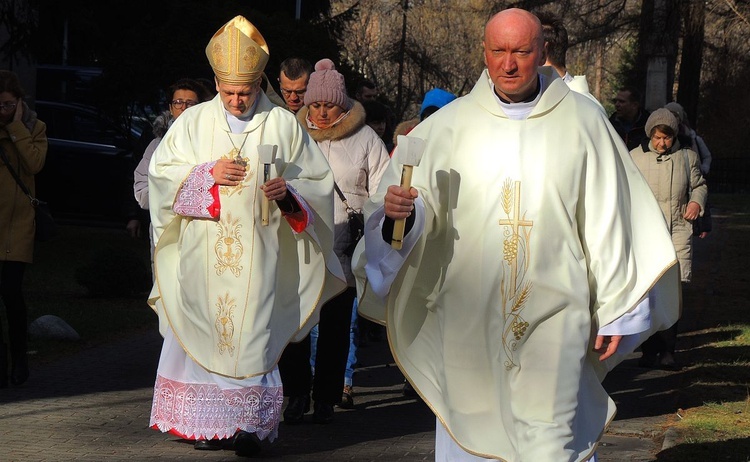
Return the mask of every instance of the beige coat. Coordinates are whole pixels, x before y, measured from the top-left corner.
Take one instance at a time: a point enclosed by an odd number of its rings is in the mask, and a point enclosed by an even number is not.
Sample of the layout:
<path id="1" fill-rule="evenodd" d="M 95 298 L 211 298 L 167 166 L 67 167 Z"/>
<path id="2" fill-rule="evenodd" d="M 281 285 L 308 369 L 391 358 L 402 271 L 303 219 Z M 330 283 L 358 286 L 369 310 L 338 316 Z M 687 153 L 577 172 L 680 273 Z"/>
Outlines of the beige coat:
<path id="1" fill-rule="evenodd" d="M 706 182 L 700 170 L 700 161 L 697 154 L 690 149 L 682 149 L 676 140 L 671 153 L 659 156 L 654 150 L 649 142 L 649 151 L 644 152 L 642 145 L 632 150 L 631 154 L 637 166 L 645 178 L 655 196 L 665 218 L 680 264 L 681 278 L 683 282 L 691 282 L 692 240 L 692 223 L 684 218 L 684 213 L 689 202 L 696 202 L 701 208 L 700 216 L 703 215 L 708 192 Z"/>
<path id="2" fill-rule="evenodd" d="M 12 168 L 19 176 L 31 193 L 35 195 L 35 184 L 34 177 L 44 166 L 48 147 L 45 124 L 36 118 L 36 113 L 30 110 L 24 103 L 24 115 L 21 121 L 15 121 L 0 127 L 0 146 L 11 165 L 7 165 L 0 159 L 0 242 L 1 250 L 0 261 L 32 262 L 34 246 L 34 210 L 29 199 L 19 187 L 8 169 Z"/>

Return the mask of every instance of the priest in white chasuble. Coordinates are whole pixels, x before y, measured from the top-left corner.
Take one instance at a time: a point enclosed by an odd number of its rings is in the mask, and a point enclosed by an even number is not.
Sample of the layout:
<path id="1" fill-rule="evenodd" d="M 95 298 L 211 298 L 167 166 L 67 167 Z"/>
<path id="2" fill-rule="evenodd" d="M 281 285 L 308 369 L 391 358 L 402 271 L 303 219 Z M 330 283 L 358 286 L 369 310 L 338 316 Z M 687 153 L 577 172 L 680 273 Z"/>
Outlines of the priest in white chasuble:
<path id="1" fill-rule="evenodd" d="M 150 207 L 156 244 L 155 259 L 155 284 L 148 302 L 157 313 L 164 343 L 158 368 L 150 426 L 195 441 L 195 449 L 215 450 L 232 445 L 239 456 L 253 455 L 262 450 L 261 440 L 272 441 L 277 435 L 283 397 L 277 363 L 286 344 L 304 338 L 318 319 L 321 304 L 346 288 L 345 278 L 333 249 L 333 177 L 325 157 L 291 113 L 271 103 L 259 87 L 269 50 L 261 34 L 248 20 L 239 15 L 220 28 L 205 50 L 215 74 L 217 96 L 212 100 L 187 109 L 164 136 L 149 165 Z"/>
<path id="2" fill-rule="evenodd" d="M 365 204 L 366 236 L 355 253 L 361 315 L 384 322 L 396 363 L 437 417 L 436 461 L 492 460 L 536 462 L 593 460 L 598 442 L 616 409 L 600 383 L 605 374 L 651 334 L 676 322 L 679 310 L 679 284 L 675 254 L 660 209 L 621 140 L 597 104 L 572 90 L 559 78 L 550 79 L 537 71 L 545 59 L 539 19 L 524 10 L 510 9 L 496 14 L 487 24 L 483 41 L 486 68 L 469 94 L 449 103 L 408 134 L 427 142 L 408 189 L 400 186 L 404 156 L 400 142 L 377 193 Z M 391 247 L 391 230 L 399 219 L 407 220 L 402 249 Z"/>

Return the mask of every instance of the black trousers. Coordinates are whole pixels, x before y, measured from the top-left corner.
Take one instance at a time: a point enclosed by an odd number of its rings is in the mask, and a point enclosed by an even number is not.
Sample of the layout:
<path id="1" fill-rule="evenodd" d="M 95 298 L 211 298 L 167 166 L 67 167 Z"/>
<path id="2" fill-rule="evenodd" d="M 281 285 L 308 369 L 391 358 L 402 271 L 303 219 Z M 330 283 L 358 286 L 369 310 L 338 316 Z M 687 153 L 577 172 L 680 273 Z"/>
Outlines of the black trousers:
<path id="1" fill-rule="evenodd" d="M 667 329 L 662 331 L 659 331 L 650 336 L 647 340 L 642 343 L 641 348 L 643 355 L 648 356 L 654 356 L 663 353 L 667 353 L 674 354 L 676 348 L 677 332 L 677 323 Z"/>
<path id="2" fill-rule="evenodd" d="M 26 263 L 13 261 L 3 261 L 0 273 L 0 297 L 5 307 L 8 326 L 9 345 L 12 358 L 17 359 L 25 355 L 27 347 L 27 308 L 23 297 L 22 288 Z M 0 344 L 4 343 L 2 327 L 0 325 Z"/>
<path id="3" fill-rule="evenodd" d="M 332 404 L 338 403 L 341 399 L 349 347 L 351 312 L 357 289 L 351 287 L 329 301 L 322 307 L 318 326 L 319 332 L 315 362 L 315 377 L 312 377 L 310 358 L 311 347 L 309 334 L 303 341 L 287 345 L 279 362 L 279 368 L 285 396 L 303 396 L 309 394 L 312 385 L 312 397 L 314 401 Z"/>

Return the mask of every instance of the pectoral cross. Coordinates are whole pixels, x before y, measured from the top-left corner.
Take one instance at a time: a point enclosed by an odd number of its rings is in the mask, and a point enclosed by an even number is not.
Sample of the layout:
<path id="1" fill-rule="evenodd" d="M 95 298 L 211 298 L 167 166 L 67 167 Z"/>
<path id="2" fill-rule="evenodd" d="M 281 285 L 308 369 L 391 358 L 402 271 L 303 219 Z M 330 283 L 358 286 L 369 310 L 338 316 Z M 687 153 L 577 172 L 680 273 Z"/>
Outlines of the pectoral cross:
<path id="1" fill-rule="evenodd" d="M 513 195 L 513 215 L 506 219 L 499 219 L 499 225 L 504 226 L 510 226 L 512 231 L 511 237 L 515 246 L 512 258 L 508 259 L 511 269 L 511 286 L 513 291 L 517 290 L 516 282 L 517 276 L 517 268 L 518 262 L 517 253 L 518 249 L 517 246 L 519 239 L 519 228 L 524 226 L 529 227 L 533 227 L 533 221 L 525 220 L 520 217 L 520 197 L 521 181 L 515 181 Z M 509 188 L 503 187 L 503 193 L 505 197 L 510 192 Z M 508 210 L 506 208 L 506 212 L 510 215 Z"/>

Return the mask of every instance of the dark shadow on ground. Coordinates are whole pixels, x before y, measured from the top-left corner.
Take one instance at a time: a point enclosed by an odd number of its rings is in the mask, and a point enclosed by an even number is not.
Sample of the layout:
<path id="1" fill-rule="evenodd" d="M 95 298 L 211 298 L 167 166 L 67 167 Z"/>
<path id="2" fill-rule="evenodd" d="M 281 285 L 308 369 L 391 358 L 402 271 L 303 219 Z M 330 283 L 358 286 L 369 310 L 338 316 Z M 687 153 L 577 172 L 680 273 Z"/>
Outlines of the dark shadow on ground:
<path id="1" fill-rule="evenodd" d="M 687 462 L 691 461 L 732 462 L 746 462 L 750 461 L 750 439 L 734 439 L 720 442 L 702 443 L 684 443 L 662 451 L 657 456 L 657 461 L 662 462 Z"/>

